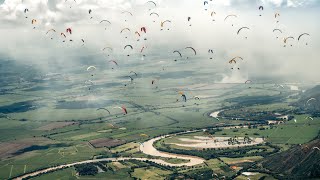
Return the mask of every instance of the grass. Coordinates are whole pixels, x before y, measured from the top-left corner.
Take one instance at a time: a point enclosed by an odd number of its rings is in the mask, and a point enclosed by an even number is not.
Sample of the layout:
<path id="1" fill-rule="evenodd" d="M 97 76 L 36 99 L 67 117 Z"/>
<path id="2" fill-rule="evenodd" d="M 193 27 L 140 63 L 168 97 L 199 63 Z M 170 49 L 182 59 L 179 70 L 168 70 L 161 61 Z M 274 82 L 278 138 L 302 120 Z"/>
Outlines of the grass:
<path id="1" fill-rule="evenodd" d="M 225 129 L 219 132 L 215 132 L 215 136 L 226 136 L 230 137 L 235 136 L 245 136 L 246 134 L 251 137 L 265 137 L 267 142 L 278 144 L 300 144 L 308 142 L 318 135 L 318 133 L 320 130 L 320 118 L 316 118 L 312 121 L 309 119 L 305 120 L 306 116 L 297 116 L 294 118 L 298 120 L 296 124 L 293 120 L 283 124 L 277 125 L 272 128 L 273 129 L 269 128 L 265 130 L 253 129 L 246 129 L 248 128 L 239 129 L 239 131 L 235 132 L 231 129 Z M 256 132 L 260 135 L 255 135 Z"/>
<path id="2" fill-rule="evenodd" d="M 74 168 L 72 167 L 73 168 L 69 168 L 61 170 L 47 174 L 44 174 L 40 176 L 33 178 L 31 179 L 36 180 L 45 180 L 49 179 L 70 180 L 74 180 L 79 179 L 76 176 L 76 172 Z"/>
<path id="3" fill-rule="evenodd" d="M 24 165 L 27 165 L 27 172 L 33 171 L 41 167 L 48 167 L 53 165 L 71 163 L 71 162 L 87 160 L 92 158 L 96 154 L 104 153 L 97 150 L 91 150 L 88 146 L 84 145 L 76 145 L 76 151 L 74 147 L 62 148 L 52 148 L 45 150 L 34 151 L 30 153 L 26 153 L 16 157 L 12 158 L 9 160 L 0 162 L 0 176 L 6 178 L 8 177 L 11 166 L 13 165 L 12 177 L 22 174 L 24 170 Z"/>
<path id="4" fill-rule="evenodd" d="M 258 156 L 254 156 L 250 157 L 236 158 L 221 158 L 221 160 L 225 162 L 225 163 L 230 165 L 232 164 L 236 164 L 246 162 L 254 162 L 262 159 L 264 157 Z"/>
<path id="5" fill-rule="evenodd" d="M 172 158 L 164 158 L 164 161 L 172 164 L 177 164 L 186 163 L 190 161 L 188 160 L 182 159 Z"/>
<path id="6" fill-rule="evenodd" d="M 84 179 L 82 180 L 89 179 L 101 179 L 120 180 L 118 179 L 124 180 L 128 180 L 133 178 L 130 178 L 129 169 L 120 169 L 115 172 L 109 171 L 101 173 L 98 174 L 92 177 L 85 176 L 83 177 L 79 177 L 79 179 Z"/>
<path id="7" fill-rule="evenodd" d="M 94 132 L 89 132 L 91 133 L 82 134 L 70 137 L 70 140 L 84 140 L 90 138 L 95 137 L 100 135 L 100 133 Z"/>
<path id="8" fill-rule="evenodd" d="M 247 176 L 241 175 L 235 178 L 235 180 L 248 180 L 248 178 L 253 179 L 259 179 L 263 177 L 265 177 L 265 180 L 274 180 L 276 179 L 271 176 L 267 174 L 261 173 L 256 173 L 256 174 L 251 176 Z"/>
<path id="9" fill-rule="evenodd" d="M 139 147 L 140 145 L 138 143 L 134 143 L 133 142 L 129 143 L 113 148 L 110 150 L 112 153 L 118 152 L 122 152 L 127 151 L 130 149 L 135 149 Z"/>
<path id="10" fill-rule="evenodd" d="M 0 118 L 0 142 L 18 140 L 23 138 L 46 135 L 56 143 L 65 143 L 66 147 L 35 151 L 23 154 L 0 162 L 0 179 L 8 178 L 12 166 L 12 177 L 23 173 L 25 164 L 28 172 L 43 167 L 90 159 L 95 155 L 104 154 L 110 154 L 103 148 L 97 149 L 91 148 L 85 144 L 87 141 L 98 138 L 117 138 L 129 141 L 142 142 L 149 138 L 140 137 L 140 133 L 147 134 L 150 138 L 156 136 L 182 130 L 212 126 L 218 123 L 230 121 L 226 120 L 217 121 L 213 118 L 209 118 L 205 115 L 212 110 L 219 109 L 224 105 L 232 105 L 228 103 L 224 103 L 224 99 L 247 95 L 277 95 L 278 91 L 251 88 L 251 90 L 241 85 L 214 85 L 202 88 L 188 89 L 189 85 L 195 81 L 187 76 L 180 78 L 162 78 L 158 84 L 159 90 L 149 83 L 153 77 L 137 78 L 135 88 L 112 87 L 90 93 L 81 85 L 75 85 L 62 91 L 48 90 L 42 90 L 30 91 L 16 90 L 12 93 L 18 93 L 22 95 L 4 95 L 0 97 L 0 105 L 5 106 L 16 102 L 31 101 L 41 102 L 46 105 L 38 109 L 24 112 L 8 114 L 17 121 Z M 231 130 L 225 130 L 226 136 L 235 135 L 239 136 L 247 133 L 251 136 L 258 131 L 261 136 L 268 136 L 267 141 L 278 143 L 287 143 L 291 144 L 305 142 L 314 137 L 319 129 L 319 125 L 312 122 L 310 127 L 303 124 L 304 116 L 298 119 L 297 127 L 291 122 L 287 124 L 278 126 L 271 130 L 262 131 L 254 129 L 243 129 L 236 133 Z M 56 109 L 56 100 L 74 101 L 79 96 L 95 96 L 104 100 L 114 100 L 114 105 L 103 105 L 111 111 L 111 115 L 97 112 L 95 108 L 75 109 Z M 143 179 L 149 178 L 162 178 L 172 172 L 154 168 L 139 168 L 134 171 L 133 176 Z M 127 168 L 123 167 L 115 172 L 110 171 L 99 174 L 93 178 L 125 179 L 130 176 Z M 44 125 L 58 121 L 71 121 L 80 122 L 81 124 L 48 131 L 35 130 Z M 73 168 L 63 170 L 38 177 L 45 179 L 72 179 Z M 137 148 L 128 150 L 140 144 L 133 142 L 111 149 L 111 153 L 120 152 L 127 154 L 136 153 L 132 156 L 144 156 L 138 153 Z M 215 171 L 231 175 L 226 165 L 214 159 L 208 161 L 209 166 Z M 200 74 L 207 82 L 212 82 L 212 74 L 206 69 L 199 67 L 199 63 L 189 62 L 189 65 L 181 63 L 181 69 L 189 67 L 190 63 L 204 74 Z M 182 89 L 188 97 L 188 102 L 174 102 L 181 97 L 173 88 Z M 267 106 L 263 105 L 255 107 L 259 109 L 277 109 L 286 104 L 275 104 Z M 118 109 L 111 107 L 123 105 L 127 106 L 129 113 L 123 116 Z M 154 73 L 154 68 L 148 68 L 147 62 L 140 68 L 148 73 Z M 203 98 L 199 102 L 191 98 L 195 95 L 206 95 L 211 98 Z M 179 163 L 185 161 L 178 159 L 166 159 L 171 163 Z M 178 71 L 178 68 L 168 69 L 168 73 Z M 82 78 L 88 78 L 81 74 L 79 84 L 83 84 Z M 66 80 L 54 82 L 56 83 L 69 84 Z M 194 72 L 189 76 L 197 76 L 200 71 Z M 128 69 L 118 70 L 126 74 Z M 22 122 L 17 120 L 26 118 L 28 121 Z M 108 77 L 119 78 L 111 73 Z M 51 84 L 44 81 L 43 86 Z M 116 128 L 110 127 L 109 123 L 113 124 Z M 127 130 L 118 130 L 123 126 Z M 169 143 L 175 139 L 168 139 Z M 200 105 L 194 105 L 195 101 Z M 204 135 L 202 133 L 192 135 Z M 130 167 L 124 162 L 124 166 Z M 85 179 L 91 177 L 79 177 Z M 119 99 L 124 100 L 118 103 Z M 320 120 L 315 118 L 315 122 Z M 135 102 L 138 106 L 131 103 Z"/>
<path id="11" fill-rule="evenodd" d="M 206 163 L 210 169 L 211 169 L 216 173 L 221 174 L 225 174 L 225 172 L 226 171 L 222 170 L 227 168 L 227 165 L 219 160 L 217 159 L 211 159 L 207 161 L 206 162 Z M 223 167 L 225 168 L 222 168 Z"/>
<path id="12" fill-rule="evenodd" d="M 172 173 L 170 172 L 172 171 L 165 171 L 158 168 L 152 167 L 148 167 L 150 168 L 136 168 L 132 174 L 133 177 L 141 179 L 150 179 L 152 180 L 165 179 L 165 176 Z"/>

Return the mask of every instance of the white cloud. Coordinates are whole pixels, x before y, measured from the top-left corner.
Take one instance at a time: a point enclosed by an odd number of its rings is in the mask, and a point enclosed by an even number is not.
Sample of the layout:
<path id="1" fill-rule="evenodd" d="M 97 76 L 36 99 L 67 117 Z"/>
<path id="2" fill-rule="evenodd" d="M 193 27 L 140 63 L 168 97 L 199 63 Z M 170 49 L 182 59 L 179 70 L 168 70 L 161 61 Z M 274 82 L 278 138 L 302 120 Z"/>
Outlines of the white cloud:
<path id="1" fill-rule="evenodd" d="M 19 61 L 31 61 L 38 64 L 44 69 L 51 68 L 47 61 L 54 61 L 59 68 L 62 62 L 72 67 L 78 63 L 79 56 L 88 53 L 100 52 L 103 47 L 108 46 L 114 47 L 117 58 L 124 59 L 123 45 L 128 44 L 133 44 L 137 52 L 144 45 L 142 40 L 138 43 L 133 32 L 146 25 L 149 33 L 145 36 L 148 38 L 146 51 L 150 53 L 161 53 L 164 58 L 172 58 L 172 51 L 176 49 L 183 50 L 185 46 L 194 46 L 199 52 L 199 56 L 207 56 L 206 52 L 209 47 L 215 49 L 217 60 L 214 65 L 216 73 L 223 74 L 223 82 L 243 81 L 243 79 L 255 77 L 286 77 L 294 75 L 298 72 L 301 77 L 311 78 L 320 75 L 317 70 L 319 41 L 317 19 L 317 12 L 313 11 L 308 12 L 296 10 L 292 11 L 284 7 L 299 7 L 309 5 L 317 1 L 277 0 L 264 0 L 252 2 L 252 0 L 219 0 L 213 1 L 213 6 L 209 6 L 209 12 L 214 8 L 217 13 L 214 17 L 210 17 L 210 13 L 204 11 L 203 2 L 197 1 L 167 0 L 157 1 L 159 7 L 153 10 L 160 13 L 160 18 L 152 19 L 149 9 L 143 0 L 79 0 L 75 3 L 69 0 L 66 4 L 64 0 L 6 0 L 0 7 L 1 22 L 3 26 L 0 36 L 3 42 L 0 46 L 0 52 Z M 294 48 L 282 48 L 283 44 L 280 40 L 276 40 L 272 30 L 280 27 L 283 31 L 281 38 L 289 35 L 296 37 L 303 32 L 308 32 L 313 36 L 307 39 L 309 46 L 305 46 L 300 42 L 294 41 Z M 231 71 L 227 61 L 237 55 L 245 57 L 245 61 L 240 65 L 245 73 L 239 74 Z M 71 37 L 75 41 L 73 45 L 62 45 L 59 33 L 64 32 L 67 27 L 73 27 L 74 33 Z M 171 31 L 160 31 L 160 22 L 166 19 L 172 20 Z M 225 16 L 234 12 L 238 15 L 233 28 L 230 23 L 224 21 Z M 250 30 L 247 35 L 237 37 L 236 32 L 240 26 L 249 26 Z M 45 33 L 49 28 L 54 28 L 59 32 L 52 42 Z M 119 32 L 123 27 L 128 27 L 133 30 L 127 40 Z M 258 16 L 257 4 L 264 3 L 267 7 L 262 17 Z M 109 19 L 113 25 L 107 30 L 98 22 L 103 19 Z M 275 23 L 273 14 L 276 9 L 281 11 L 280 23 Z M 124 10 L 131 10 L 135 17 L 125 17 L 120 13 Z M 39 22 L 35 31 L 31 23 L 32 18 L 36 18 Z M 191 16 L 192 27 L 188 27 L 187 16 Z M 86 42 L 86 46 L 82 48 L 80 39 L 84 38 Z M 25 8 L 29 9 L 27 20 L 23 12 Z M 244 12 L 242 6 L 254 7 Z M 87 14 L 89 9 L 93 10 L 92 15 Z M 97 62 L 105 57 L 98 56 Z M 248 40 L 244 40 L 244 36 L 248 36 Z M 126 18 L 131 20 L 125 23 Z M 203 61 L 204 64 L 212 62 Z M 306 59 L 309 63 L 303 63 Z M 90 21 L 90 16 L 94 17 Z"/>

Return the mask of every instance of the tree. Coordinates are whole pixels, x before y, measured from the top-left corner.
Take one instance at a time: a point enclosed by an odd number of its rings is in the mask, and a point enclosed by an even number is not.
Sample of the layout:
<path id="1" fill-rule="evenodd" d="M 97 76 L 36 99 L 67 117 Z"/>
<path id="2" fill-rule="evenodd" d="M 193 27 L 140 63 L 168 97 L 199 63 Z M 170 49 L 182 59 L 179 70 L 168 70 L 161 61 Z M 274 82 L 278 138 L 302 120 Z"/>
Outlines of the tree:
<path id="1" fill-rule="evenodd" d="M 93 164 L 79 164 L 81 165 L 76 165 L 75 167 L 76 169 L 79 174 L 80 175 L 82 176 L 87 175 L 91 175 L 93 176 L 97 174 L 98 172 L 98 168 Z"/>

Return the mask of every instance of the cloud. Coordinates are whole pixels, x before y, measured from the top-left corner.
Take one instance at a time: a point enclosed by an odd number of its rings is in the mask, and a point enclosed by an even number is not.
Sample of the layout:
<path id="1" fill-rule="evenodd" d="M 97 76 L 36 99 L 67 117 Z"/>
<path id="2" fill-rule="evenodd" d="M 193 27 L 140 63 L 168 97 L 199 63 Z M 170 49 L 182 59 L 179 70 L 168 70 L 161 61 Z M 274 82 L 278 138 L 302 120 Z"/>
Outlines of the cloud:
<path id="1" fill-rule="evenodd" d="M 159 7 L 151 10 L 160 13 L 160 18 L 149 16 L 151 7 L 141 0 L 95 0 L 77 0 L 77 2 L 61 0 L 6 0 L 0 7 L 1 22 L 3 26 L 0 36 L 3 42 L 0 46 L 0 53 L 19 62 L 28 62 L 36 64 L 42 72 L 64 67 L 66 71 L 75 68 L 82 68 L 89 63 L 86 59 L 89 55 L 98 54 L 90 57 L 90 63 L 99 65 L 103 67 L 108 66 L 106 58 L 114 58 L 125 64 L 132 64 L 139 63 L 144 58 L 146 63 L 153 60 L 141 57 L 140 51 L 141 47 L 146 46 L 145 51 L 152 57 L 158 56 L 170 63 L 174 57 L 171 52 L 177 49 L 181 51 L 185 57 L 193 55 L 184 49 L 187 46 L 194 46 L 198 51 L 199 65 L 204 69 L 212 66 L 212 74 L 220 74 L 222 78 L 217 80 L 224 82 L 241 82 L 245 79 L 275 79 L 287 81 L 302 80 L 306 79 L 311 80 L 316 76 L 320 76 L 319 71 L 317 71 L 319 42 L 317 18 L 320 12 L 313 9 L 309 11 L 298 7 L 306 7 L 319 4 L 315 1 L 279 0 L 264 0 L 252 2 L 252 0 L 217 0 L 210 4 L 207 12 L 202 2 L 176 0 L 178 1 L 166 0 L 157 1 Z M 301 42 L 293 41 L 293 47 L 283 48 L 282 37 L 291 36 L 295 37 L 304 32 L 310 33 L 312 37 L 307 37 Z M 242 56 L 245 60 L 238 62 L 236 66 L 240 68 L 239 72 L 232 71 L 228 61 L 234 56 Z M 73 43 L 62 43 L 63 38 L 59 34 L 69 27 L 73 28 L 74 34 L 68 35 L 67 40 L 73 39 Z M 101 49 L 106 46 L 112 46 L 114 50 L 112 57 L 107 57 L 101 53 Z M 139 43 L 134 32 L 139 30 L 143 26 L 147 26 L 148 33 L 140 38 Z M 128 50 L 124 51 L 123 46 L 130 43 L 135 47 L 130 60 L 126 57 Z M 160 22 L 168 19 L 173 22 L 166 27 L 171 31 L 160 31 Z M 275 27 L 283 29 L 283 34 L 279 35 L 282 39 L 276 39 L 272 31 Z M 215 62 L 209 61 L 207 51 L 209 48 L 214 49 Z M 260 18 L 257 8 L 262 2 L 267 7 Z M 128 26 L 131 30 L 126 40 L 120 30 Z M 237 29 L 243 26 L 249 26 L 250 30 L 237 35 Z M 57 31 L 52 41 L 46 31 L 53 28 Z M 236 19 L 224 21 L 225 17 L 230 13 L 239 15 Z M 280 23 L 276 23 L 274 16 L 275 11 L 281 11 Z M 111 26 L 99 24 L 102 19 L 107 19 L 112 22 Z M 125 9 L 134 13 L 133 17 L 122 14 Z M 35 30 L 31 24 L 33 18 L 38 19 Z M 209 16 L 212 9 L 218 13 L 213 17 Z M 30 10 L 26 15 L 23 11 L 26 7 Z M 192 17 L 191 22 L 187 22 L 187 16 Z M 85 40 L 85 46 L 82 46 L 81 38 Z M 92 15 L 88 13 L 89 8 L 93 10 Z M 143 41 L 145 37 L 149 41 Z M 309 45 L 305 46 L 306 41 Z"/>

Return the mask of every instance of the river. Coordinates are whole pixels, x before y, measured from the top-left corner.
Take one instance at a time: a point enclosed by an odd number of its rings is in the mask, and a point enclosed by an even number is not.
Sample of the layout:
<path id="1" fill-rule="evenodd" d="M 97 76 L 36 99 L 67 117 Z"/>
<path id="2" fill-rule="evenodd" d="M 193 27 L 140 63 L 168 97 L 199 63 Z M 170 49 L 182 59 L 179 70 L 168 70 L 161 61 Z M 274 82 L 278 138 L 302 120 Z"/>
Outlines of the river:
<path id="1" fill-rule="evenodd" d="M 175 136 L 180 134 L 184 134 L 194 132 L 198 132 L 196 131 L 186 131 L 188 132 L 178 133 L 176 134 L 163 136 L 154 138 L 148 141 L 147 141 L 140 145 L 140 149 L 144 154 L 153 156 L 158 157 L 171 158 L 175 158 L 182 159 L 190 161 L 189 162 L 177 164 L 168 163 L 163 160 L 159 159 L 137 158 L 124 157 L 118 158 L 108 158 L 89 160 L 76 162 L 59 166 L 48 168 L 34 172 L 23 175 L 16 178 L 14 179 L 19 180 L 35 176 L 45 173 L 58 170 L 65 168 L 71 167 L 76 165 L 90 163 L 106 161 L 110 161 L 117 162 L 115 161 L 135 160 L 144 161 L 148 160 L 155 163 L 162 165 L 171 166 L 171 167 L 192 166 L 197 165 L 203 163 L 205 160 L 201 158 L 192 156 L 182 155 L 162 152 L 153 147 L 154 142 L 159 140 L 163 138 L 166 138 L 171 136 Z"/>

